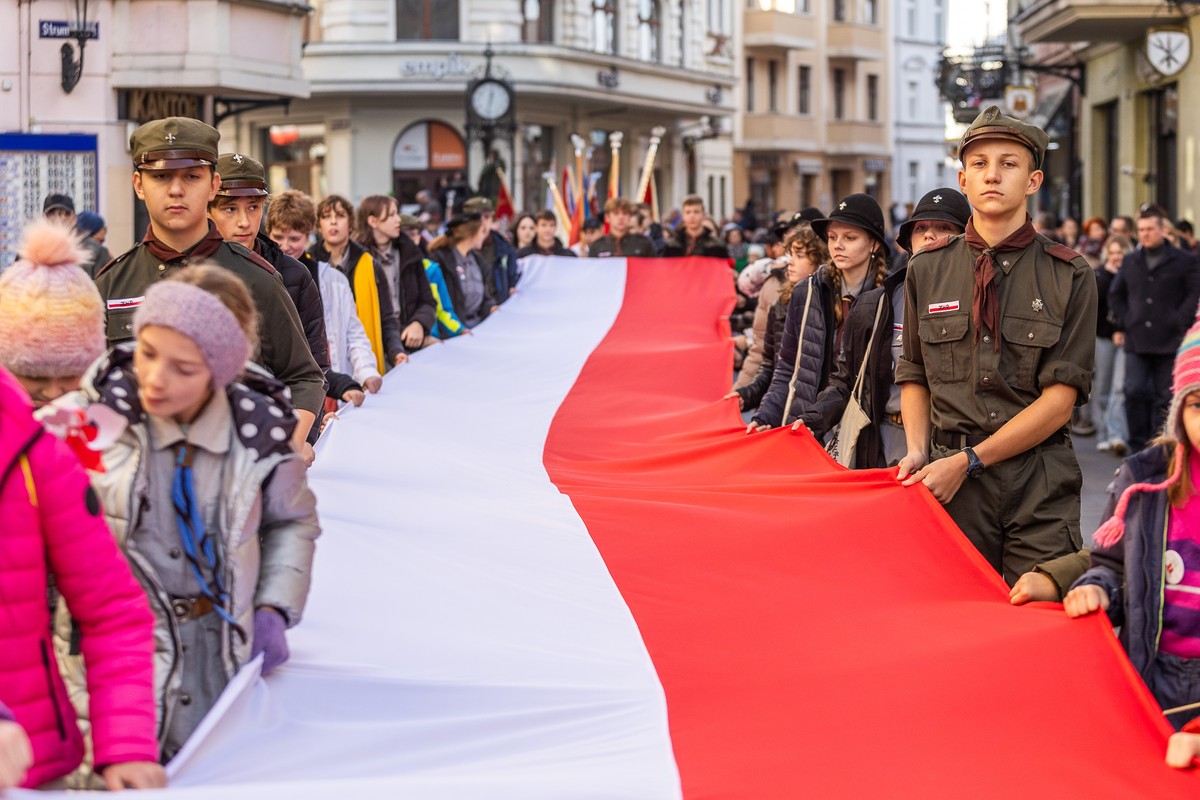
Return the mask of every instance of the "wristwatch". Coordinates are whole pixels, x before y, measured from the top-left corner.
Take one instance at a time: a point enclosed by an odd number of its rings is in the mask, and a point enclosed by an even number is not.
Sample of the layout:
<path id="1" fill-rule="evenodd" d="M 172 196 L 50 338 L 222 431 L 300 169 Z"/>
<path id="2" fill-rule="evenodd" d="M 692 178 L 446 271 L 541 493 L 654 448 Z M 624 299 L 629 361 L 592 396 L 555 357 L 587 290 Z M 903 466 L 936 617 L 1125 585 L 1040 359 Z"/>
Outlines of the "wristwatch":
<path id="1" fill-rule="evenodd" d="M 965 447 L 962 451 L 968 457 L 967 476 L 978 479 L 983 476 L 985 470 L 985 466 L 971 447 Z"/>

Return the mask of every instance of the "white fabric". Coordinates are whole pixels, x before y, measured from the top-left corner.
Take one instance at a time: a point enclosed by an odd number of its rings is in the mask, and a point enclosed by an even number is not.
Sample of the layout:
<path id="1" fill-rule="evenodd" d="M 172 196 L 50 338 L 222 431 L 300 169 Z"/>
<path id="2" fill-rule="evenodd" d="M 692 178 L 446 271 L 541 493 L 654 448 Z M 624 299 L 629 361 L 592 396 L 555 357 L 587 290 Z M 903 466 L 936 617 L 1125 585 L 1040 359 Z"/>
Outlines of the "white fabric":
<path id="1" fill-rule="evenodd" d="M 429 348 L 386 376 L 383 391 L 332 424 L 311 474 L 323 525 L 306 619 L 289 637 L 293 659 L 286 666 L 238 697 L 161 797 L 263 800 L 309 798 L 389 798 L 521 800 L 680 798 L 681 788 L 670 744 L 664 695 L 634 622 L 571 502 L 550 483 L 541 459 L 550 421 L 590 353 L 609 329 L 622 302 L 626 261 L 533 257 L 526 262 L 518 293 L 472 335 Z"/>
<path id="2" fill-rule="evenodd" d="M 350 375 L 360 384 L 372 377 L 379 377 L 375 356 L 369 339 L 362 324 L 357 315 L 357 308 L 349 282 L 345 275 L 325 262 L 318 262 L 318 268 L 331 370 L 337 372 Z"/>

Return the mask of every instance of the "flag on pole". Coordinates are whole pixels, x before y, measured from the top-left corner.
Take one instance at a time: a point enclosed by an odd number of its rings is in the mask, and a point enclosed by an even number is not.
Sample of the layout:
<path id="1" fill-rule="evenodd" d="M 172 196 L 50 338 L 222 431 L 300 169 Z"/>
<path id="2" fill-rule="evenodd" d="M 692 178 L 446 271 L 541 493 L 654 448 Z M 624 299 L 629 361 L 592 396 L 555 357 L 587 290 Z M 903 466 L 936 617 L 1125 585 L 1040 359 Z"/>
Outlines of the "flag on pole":
<path id="1" fill-rule="evenodd" d="M 504 171 L 498 168 L 497 171 L 499 182 L 495 216 L 499 220 L 510 220 L 516 216 L 515 208 Z"/>
<path id="2" fill-rule="evenodd" d="M 646 191 L 641 201 L 649 206 L 651 210 L 651 219 L 656 222 L 660 221 L 656 180 L 654 173 L 651 171 L 647 185 Z"/>

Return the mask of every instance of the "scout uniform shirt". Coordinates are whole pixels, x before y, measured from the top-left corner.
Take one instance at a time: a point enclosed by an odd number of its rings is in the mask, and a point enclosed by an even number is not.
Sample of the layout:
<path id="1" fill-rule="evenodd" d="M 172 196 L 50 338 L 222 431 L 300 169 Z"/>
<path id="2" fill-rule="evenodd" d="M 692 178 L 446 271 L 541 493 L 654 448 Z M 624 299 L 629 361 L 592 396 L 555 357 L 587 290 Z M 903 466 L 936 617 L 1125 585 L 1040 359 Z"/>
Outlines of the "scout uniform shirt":
<path id="1" fill-rule="evenodd" d="M 230 270 L 244 281 L 256 306 L 259 318 L 259 352 L 256 360 L 292 390 L 292 401 L 296 407 L 320 415 L 324 400 L 324 379 L 312 356 L 296 310 L 278 274 L 265 260 L 238 244 L 221 242 L 211 254 L 195 262 L 212 262 Z M 149 286 L 194 262 L 186 253 L 173 258 L 160 261 L 143 241 L 101 269 L 96 278 L 96 285 L 106 304 L 106 336 L 109 347 L 134 338 L 133 317 Z M 209 237 L 216 229 L 210 221 Z"/>
<path id="2" fill-rule="evenodd" d="M 1093 273 L 1083 257 L 1041 235 L 1024 250 L 995 254 L 1000 331 L 981 330 L 978 343 L 972 313 L 975 253 L 961 234 L 912 257 L 907 272 L 903 354 L 896 368 L 896 383 L 914 382 L 929 387 L 933 429 L 972 436 L 991 435 L 1040 396 L 1043 386 L 1066 383 L 1078 391 L 1077 405 L 1086 401 L 1091 385 L 1098 294 Z M 1000 346 L 997 352 L 993 336 L 1000 336 Z"/>

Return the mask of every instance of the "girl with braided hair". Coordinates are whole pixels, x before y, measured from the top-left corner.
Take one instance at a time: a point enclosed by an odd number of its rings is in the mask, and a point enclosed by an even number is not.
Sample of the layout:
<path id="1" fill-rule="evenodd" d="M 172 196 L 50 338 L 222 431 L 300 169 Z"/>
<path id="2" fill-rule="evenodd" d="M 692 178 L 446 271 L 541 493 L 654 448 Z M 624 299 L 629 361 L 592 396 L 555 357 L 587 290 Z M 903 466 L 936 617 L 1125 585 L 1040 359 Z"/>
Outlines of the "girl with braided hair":
<path id="1" fill-rule="evenodd" d="M 831 259 L 810 278 L 795 287 L 789 304 L 775 370 L 769 387 L 747 429 L 749 433 L 791 423 L 804 414 L 827 384 L 842 348 L 842 332 L 850 310 L 861 293 L 880 286 L 889 271 L 890 257 L 886 241 L 883 214 L 877 202 L 867 194 L 852 194 L 843 199 L 827 218 L 815 220 L 811 227 L 827 244 Z"/>

